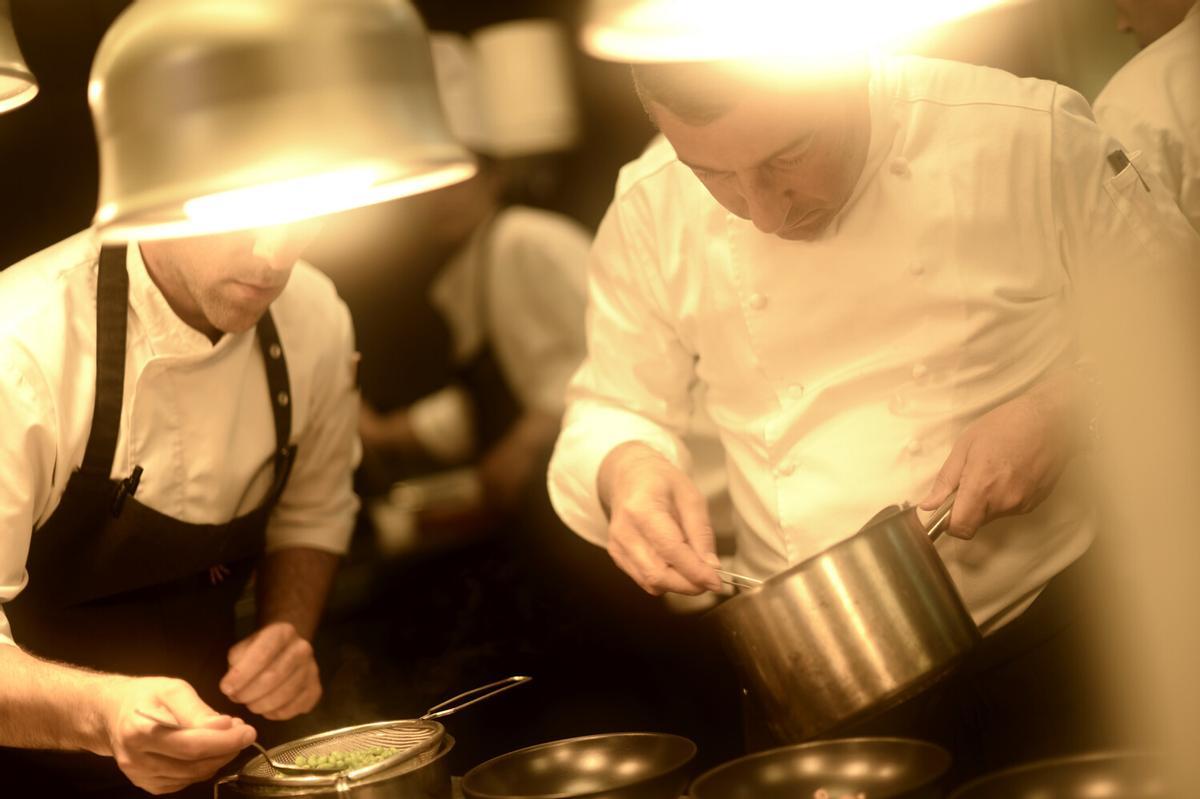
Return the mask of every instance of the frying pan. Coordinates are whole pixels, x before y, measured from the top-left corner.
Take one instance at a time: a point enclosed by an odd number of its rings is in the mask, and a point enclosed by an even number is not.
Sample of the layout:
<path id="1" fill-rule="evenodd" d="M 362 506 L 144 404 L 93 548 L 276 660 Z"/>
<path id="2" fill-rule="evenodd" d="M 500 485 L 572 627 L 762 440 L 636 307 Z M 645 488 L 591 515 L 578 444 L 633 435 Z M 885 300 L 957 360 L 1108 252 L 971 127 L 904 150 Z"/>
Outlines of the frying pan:
<path id="1" fill-rule="evenodd" d="M 927 742 L 898 738 L 854 738 L 815 742 L 779 748 L 737 759 L 706 772 L 693 783 L 690 794 L 695 799 L 810 799 L 822 788 L 832 798 L 863 793 L 869 799 L 941 799 L 944 795 L 939 782 L 950 766 L 951 756 L 943 749 Z"/>
<path id="2" fill-rule="evenodd" d="M 1128 752 L 1109 752 L 1088 754 L 1034 762 L 988 775 L 965 785 L 953 793 L 951 799 L 1163 799 L 1177 797 L 1169 789 L 1165 758 L 1148 753 Z"/>
<path id="3" fill-rule="evenodd" d="M 678 799 L 687 784 L 687 767 L 696 753 L 695 743 L 683 737 L 659 733 L 620 733 L 588 736 L 545 743 L 499 756 L 472 769 L 463 777 L 462 788 L 467 799 Z"/>

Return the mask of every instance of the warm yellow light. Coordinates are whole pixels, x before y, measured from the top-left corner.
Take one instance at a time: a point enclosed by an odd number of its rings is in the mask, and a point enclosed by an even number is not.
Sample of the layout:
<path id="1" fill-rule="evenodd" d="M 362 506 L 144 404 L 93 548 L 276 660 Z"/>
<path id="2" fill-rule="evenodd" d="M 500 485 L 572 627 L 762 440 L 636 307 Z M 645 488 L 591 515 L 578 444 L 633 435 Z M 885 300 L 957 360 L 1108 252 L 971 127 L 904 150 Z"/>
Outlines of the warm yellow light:
<path id="1" fill-rule="evenodd" d="M 221 192 L 184 201 L 184 212 L 196 228 L 213 229 L 227 229 L 240 226 L 257 227 L 269 226 L 323 214 L 355 202 L 354 198 L 367 192 L 376 182 L 379 172 L 373 167 L 362 166 L 345 168 L 322 174 L 310 175 Z"/>
<path id="2" fill-rule="evenodd" d="M 34 83 L 26 83 L 23 88 L 16 89 L 14 93 L 8 94 L 5 84 L 7 79 L 0 75 L 0 114 L 21 106 L 32 100 L 38 94 L 38 85 Z"/>
<path id="3" fill-rule="evenodd" d="M 385 201 L 442 187 L 467 179 L 475 173 L 475 165 L 456 164 L 446 168 L 378 183 L 382 172 L 371 166 L 349 167 L 330 172 L 250 186 L 195 198 L 184 202 L 183 209 L 186 219 L 135 226 L 106 227 L 102 232 L 106 240 L 144 240 L 186 237 L 242 229 L 275 226 Z M 97 221 L 102 224 L 114 215 L 113 210 L 105 205 L 97 212 Z"/>
<path id="4" fill-rule="evenodd" d="M 597 57 L 628 62 L 653 62 L 739 59 L 779 66 L 823 67 L 856 59 L 866 52 L 900 48 L 929 29 L 1012 0 L 841 0 L 837 2 L 810 0 L 595 0 L 581 35 L 585 49 Z"/>

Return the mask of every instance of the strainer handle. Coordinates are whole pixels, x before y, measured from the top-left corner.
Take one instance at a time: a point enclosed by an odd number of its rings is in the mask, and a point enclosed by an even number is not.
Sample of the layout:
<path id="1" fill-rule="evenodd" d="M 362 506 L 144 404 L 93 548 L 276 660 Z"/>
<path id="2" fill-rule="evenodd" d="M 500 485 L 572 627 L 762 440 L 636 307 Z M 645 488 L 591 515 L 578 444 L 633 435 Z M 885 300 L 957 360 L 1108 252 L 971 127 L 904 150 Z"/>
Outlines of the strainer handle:
<path id="1" fill-rule="evenodd" d="M 231 782 L 236 781 L 238 777 L 237 773 L 228 775 L 217 780 L 213 785 L 213 795 L 214 799 L 220 799 L 220 793 L 219 789 L 221 785 Z"/>
<path id="2" fill-rule="evenodd" d="M 517 675 L 469 690 L 430 708 L 420 719 L 425 720 L 431 720 L 447 716 L 481 701 L 531 681 L 533 677 Z M 460 701 L 466 699 L 470 701 Z"/>

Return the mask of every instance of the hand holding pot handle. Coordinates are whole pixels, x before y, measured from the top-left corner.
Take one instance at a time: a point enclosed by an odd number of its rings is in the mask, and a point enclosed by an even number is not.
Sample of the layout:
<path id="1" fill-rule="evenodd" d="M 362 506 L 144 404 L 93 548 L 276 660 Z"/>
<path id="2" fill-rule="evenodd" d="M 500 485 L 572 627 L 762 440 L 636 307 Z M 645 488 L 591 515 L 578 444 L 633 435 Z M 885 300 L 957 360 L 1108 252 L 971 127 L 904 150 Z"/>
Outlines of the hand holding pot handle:
<path id="1" fill-rule="evenodd" d="M 952 510 L 957 491 L 952 491 L 925 523 L 925 530 L 930 540 L 935 542 L 948 528 Z"/>

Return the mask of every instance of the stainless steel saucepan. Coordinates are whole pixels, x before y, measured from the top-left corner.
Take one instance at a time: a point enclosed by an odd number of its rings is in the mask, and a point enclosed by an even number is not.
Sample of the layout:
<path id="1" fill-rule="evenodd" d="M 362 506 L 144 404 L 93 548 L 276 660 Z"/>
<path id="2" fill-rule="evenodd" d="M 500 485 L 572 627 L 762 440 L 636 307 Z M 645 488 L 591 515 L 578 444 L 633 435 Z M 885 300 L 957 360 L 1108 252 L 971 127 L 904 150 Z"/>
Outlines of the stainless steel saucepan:
<path id="1" fill-rule="evenodd" d="M 913 506 L 892 506 L 880 512 L 856 534 L 825 551 L 725 601 L 709 613 L 741 675 L 743 686 L 761 705 L 770 732 L 779 742 L 792 743 L 815 738 L 908 698 L 949 672 L 981 638 L 933 544 L 948 522 L 953 495 L 922 525 Z"/>

